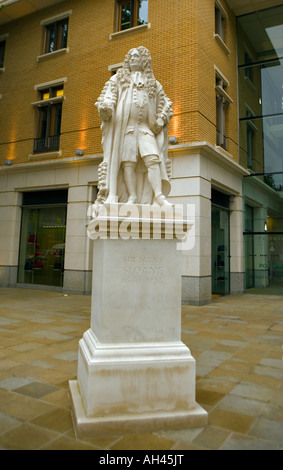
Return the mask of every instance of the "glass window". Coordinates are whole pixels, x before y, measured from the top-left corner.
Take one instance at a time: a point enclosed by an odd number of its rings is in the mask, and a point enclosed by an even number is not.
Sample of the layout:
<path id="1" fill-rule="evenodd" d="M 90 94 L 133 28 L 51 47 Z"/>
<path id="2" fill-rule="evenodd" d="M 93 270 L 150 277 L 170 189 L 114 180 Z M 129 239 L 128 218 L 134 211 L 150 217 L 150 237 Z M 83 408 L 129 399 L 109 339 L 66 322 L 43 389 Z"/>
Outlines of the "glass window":
<path id="1" fill-rule="evenodd" d="M 0 44 L 0 69 L 3 68 L 4 68 L 4 59 L 5 53 L 6 41 L 1 41 Z"/>
<path id="2" fill-rule="evenodd" d="M 282 157 L 283 136 L 283 5 L 267 9 L 238 17 L 237 21 L 239 106 L 240 123 L 239 127 L 240 145 L 240 164 L 254 170 L 243 178 L 243 193 L 247 201 L 253 203 L 254 207 L 245 206 L 246 221 L 244 234 L 245 244 L 246 286 L 250 293 L 265 293 L 279 295 L 283 294 L 283 155 Z"/>
<path id="3" fill-rule="evenodd" d="M 45 26 L 45 40 L 44 53 L 50 53 L 63 48 L 67 48 L 68 28 L 68 17 L 66 19 L 59 21 L 53 23 Z"/>
<path id="4" fill-rule="evenodd" d="M 62 85 L 58 87 L 53 87 L 40 91 L 41 102 L 37 109 L 38 117 L 37 137 L 34 142 L 34 153 L 40 153 L 59 150 L 61 122 L 62 114 L 62 98 L 64 93 Z M 43 103 L 46 99 L 46 105 Z"/>
<path id="5" fill-rule="evenodd" d="M 215 34 L 217 34 L 224 42 L 225 40 L 225 39 L 226 15 L 223 10 L 218 3 L 215 3 Z"/>
<path id="6" fill-rule="evenodd" d="M 212 205 L 212 278 L 212 292 L 215 294 L 228 294 L 230 291 L 230 251 L 229 244 L 230 246 L 229 225 L 229 211 Z"/>
<path id="7" fill-rule="evenodd" d="M 216 141 L 217 145 L 227 150 L 227 139 L 225 129 L 226 114 L 228 105 L 227 96 L 228 96 L 225 91 L 226 85 L 220 77 L 216 76 L 216 87 L 215 85 L 216 91 Z"/>
<path id="8" fill-rule="evenodd" d="M 31 202 L 30 206 L 23 206 L 22 215 L 18 278 L 19 283 L 42 285 L 57 286 L 61 287 L 63 285 L 64 263 L 66 220 L 66 204 L 62 205 L 56 204 L 57 192 L 49 191 L 43 193 L 38 199 L 43 205 L 36 205 L 37 197 L 27 198 L 26 202 Z M 58 200 L 62 200 L 60 195 Z M 53 205 L 49 204 L 52 200 Z"/>
<path id="9" fill-rule="evenodd" d="M 143 24 L 147 24 L 148 20 L 148 0 L 122 0 L 118 2 L 118 13 L 119 23 L 118 28 L 120 31 Z"/>
<path id="10" fill-rule="evenodd" d="M 128 29 L 129 28 L 132 26 L 132 16 L 131 5 L 131 1 L 129 2 L 124 2 L 120 4 L 120 30 Z"/>
<path id="11" fill-rule="evenodd" d="M 238 17 L 237 24 L 239 80 L 240 150 L 240 162 L 244 167 L 252 169 L 267 184 L 277 191 L 283 192 L 283 160 L 282 156 L 283 136 L 283 5 L 276 7 L 256 12 Z M 252 109 L 253 113 L 247 113 L 247 108 Z"/>
<path id="12" fill-rule="evenodd" d="M 148 0 L 139 0 L 138 3 L 138 12 L 137 21 L 137 25 L 146 24 L 148 23 Z"/>

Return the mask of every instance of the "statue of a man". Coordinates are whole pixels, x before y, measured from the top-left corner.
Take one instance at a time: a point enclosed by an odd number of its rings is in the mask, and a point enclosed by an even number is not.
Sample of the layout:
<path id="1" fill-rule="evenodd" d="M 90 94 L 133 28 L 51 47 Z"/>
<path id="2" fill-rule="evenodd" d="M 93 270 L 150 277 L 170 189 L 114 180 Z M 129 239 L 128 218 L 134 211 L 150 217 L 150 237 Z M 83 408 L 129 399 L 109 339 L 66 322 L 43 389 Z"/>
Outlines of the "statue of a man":
<path id="1" fill-rule="evenodd" d="M 96 104 L 102 121 L 102 143 L 104 154 L 104 158 L 99 170 L 99 191 L 97 201 L 102 202 L 122 202 L 148 204 L 169 205 L 166 197 L 170 191 L 170 185 L 167 172 L 168 164 L 168 124 L 172 116 L 172 103 L 166 96 L 161 85 L 155 78 L 153 74 L 150 55 L 148 50 L 143 46 L 129 50 L 122 67 L 106 84 Z"/>

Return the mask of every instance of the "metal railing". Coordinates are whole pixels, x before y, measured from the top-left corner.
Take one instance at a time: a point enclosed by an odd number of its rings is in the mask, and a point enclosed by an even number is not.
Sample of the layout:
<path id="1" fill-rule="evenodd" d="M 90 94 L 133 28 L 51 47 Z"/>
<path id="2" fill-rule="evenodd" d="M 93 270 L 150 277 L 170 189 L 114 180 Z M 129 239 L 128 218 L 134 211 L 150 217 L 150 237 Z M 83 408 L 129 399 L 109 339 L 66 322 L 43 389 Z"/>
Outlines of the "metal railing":
<path id="1" fill-rule="evenodd" d="M 227 137 L 224 135 L 219 132 L 221 131 L 217 131 L 216 137 L 216 141 L 217 145 L 221 147 L 226 150 L 227 150 Z"/>
<path id="2" fill-rule="evenodd" d="M 59 150 L 60 138 L 60 135 L 46 137 L 34 139 L 34 153 L 41 153 L 55 151 Z"/>

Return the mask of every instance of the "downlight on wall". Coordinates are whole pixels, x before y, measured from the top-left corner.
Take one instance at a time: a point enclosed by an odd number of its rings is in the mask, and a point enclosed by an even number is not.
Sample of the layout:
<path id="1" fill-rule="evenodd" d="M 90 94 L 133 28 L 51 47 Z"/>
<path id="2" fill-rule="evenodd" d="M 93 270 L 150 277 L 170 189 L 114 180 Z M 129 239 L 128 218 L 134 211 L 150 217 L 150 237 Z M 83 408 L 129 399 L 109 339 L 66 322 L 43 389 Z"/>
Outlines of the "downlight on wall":
<path id="1" fill-rule="evenodd" d="M 178 139 L 174 136 L 170 136 L 172 137 L 169 137 L 169 143 L 173 145 L 177 144 L 178 143 Z"/>

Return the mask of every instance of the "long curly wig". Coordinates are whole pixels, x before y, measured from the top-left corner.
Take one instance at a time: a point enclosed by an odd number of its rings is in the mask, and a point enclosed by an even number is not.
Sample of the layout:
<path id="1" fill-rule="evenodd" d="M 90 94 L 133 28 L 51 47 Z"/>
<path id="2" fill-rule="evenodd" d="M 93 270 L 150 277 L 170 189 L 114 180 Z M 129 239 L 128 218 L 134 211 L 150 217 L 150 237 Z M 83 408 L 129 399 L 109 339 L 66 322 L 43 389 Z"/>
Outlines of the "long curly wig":
<path id="1" fill-rule="evenodd" d="M 149 96 L 155 96 L 157 87 L 156 80 L 153 73 L 151 56 L 147 48 L 143 47 L 144 46 L 139 46 L 139 47 L 131 49 L 127 54 L 124 61 L 123 66 L 118 70 L 117 74 L 121 84 L 126 83 L 130 83 L 130 78 L 131 74 L 129 61 L 130 62 L 131 55 L 134 50 L 138 51 L 142 59 L 142 65 L 143 71 L 145 75 L 145 85 L 148 92 Z"/>

